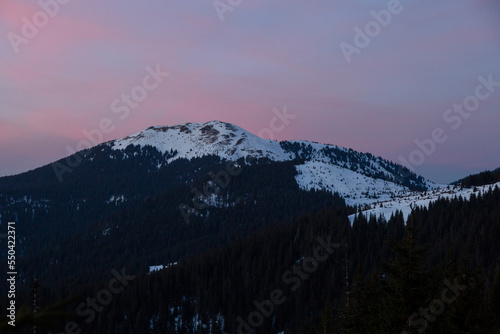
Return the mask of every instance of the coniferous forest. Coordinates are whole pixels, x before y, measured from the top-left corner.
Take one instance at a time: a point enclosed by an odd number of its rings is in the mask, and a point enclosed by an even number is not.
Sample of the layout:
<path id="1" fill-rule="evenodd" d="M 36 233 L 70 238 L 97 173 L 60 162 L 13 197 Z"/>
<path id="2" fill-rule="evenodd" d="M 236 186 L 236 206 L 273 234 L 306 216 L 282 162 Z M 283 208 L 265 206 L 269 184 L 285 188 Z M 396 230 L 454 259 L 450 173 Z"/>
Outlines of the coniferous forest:
<path id="1" fill-rule="evenodd" d="M 464 199 L 438 200 L 427 208 L 415 208 L 406 225 L 401 212 L 388 219 L 358 215 L 351 224 L 347 217 L 354 210 L 339 202 L 314 212 L 286 218 L 275 217 L 276 223 L 242 234 L 236 234 L 233 240 L 216 245 L 199 245 L 166 269 L 150 274 L 144 266 L 136 265 L 139 269 L 123 266 L 94 279 L 76 279 L 68 281 L 40 280 L 38 289 L 43 310 L 69 298 L 74 299 L 51 313 L 57 315 L 48 322 L 57 326 L 52 331 L 41 326 L 38 333 L 59 333 L 69 329 L 76 333 L 368 333 L 494 333 L 500 332 L 500 190 L 491 188 L 486 194 Z M 115 294 L 102 293 L 116 274 L 121 274 L 124 289 Z M 125 252 L 127 256 L 137 256 L 111 244 L 102 255 L 111 258 L 120 257 L 116 252 Z M 119 221 L 134 221 L 137 211 L 120 213 Z M 148 220 L 161 219 L 162 210 L 150 209 Z M 148 204 L 151 208 L 160 207 L 169 199 L 159 198 Z M 26 289 L 26 304 L 30 305 L 32 286 Z M 69 312 L 73 317 L 66 317 L 63 312 Z"/>

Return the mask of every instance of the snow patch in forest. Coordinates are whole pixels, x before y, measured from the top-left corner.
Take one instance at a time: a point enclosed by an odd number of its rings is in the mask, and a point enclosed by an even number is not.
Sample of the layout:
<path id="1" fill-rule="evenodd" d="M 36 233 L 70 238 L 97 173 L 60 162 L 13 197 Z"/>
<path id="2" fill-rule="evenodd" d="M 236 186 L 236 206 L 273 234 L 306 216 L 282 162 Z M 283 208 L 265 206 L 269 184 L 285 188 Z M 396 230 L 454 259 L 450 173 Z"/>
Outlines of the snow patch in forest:
<path id="1" fill-rule="evenodd" d="M 371 204 L 361 213 L 368 218 L 372 215 L 378 216 L 383 216 L 386 220 L 390 219 L 391 215 L 395 214 L 398 210 L 402 212 L 405 220 L 406 221 L 411 213 L 410 205 L 428 208 L 431 203 L 436 201 L 439 199 L 450 199 L 462 197 L 465 200 L 469 200 L 474 193 L 475 196 L 482 195 L 490 190 L 500 186 L 500 182 L 494 184 L 477 187 L 467 188 L 463 188 L 459 185 L 443 187 L 443 188 L 422 192 L 409 191 L 406 195 L 396 199 L 388 201 L 379 201 Z M 356 215 L 356 214 L 348 216 L 352 224 Z"/>
<path id="2" fill-rule="evenodd" d="M 177 265 L 178 263 L 179 262 L 175 262 L 168 264 L 164 266 L 165 265 L 160 265 L 150 266 L 149 269 L 149 273 L 156 272 L 161 270 L 170 268 Z"/>
<path id="3" fill-rule="evenodd" d="M 113 195 L 105 202 L 108 204 L 114 203 L 116 205 L 120 203 L 123 203 L 128 200 L 127 199 L 124 195 Z"/>

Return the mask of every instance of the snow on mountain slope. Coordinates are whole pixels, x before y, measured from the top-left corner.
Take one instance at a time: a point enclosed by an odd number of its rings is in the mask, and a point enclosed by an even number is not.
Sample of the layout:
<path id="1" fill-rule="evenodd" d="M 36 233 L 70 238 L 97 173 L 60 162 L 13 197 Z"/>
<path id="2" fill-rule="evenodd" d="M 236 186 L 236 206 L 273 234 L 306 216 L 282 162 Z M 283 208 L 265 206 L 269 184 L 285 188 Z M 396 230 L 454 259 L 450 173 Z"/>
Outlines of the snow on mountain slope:
<path id="1" fill-rule="evenodd" d="M 372 178 L 355 172 L 348 169 L 318 161 L 309 161 L 304 164 L 296 166 L 298 173 L 296 180 L 300 188 L 307 190 L 315 189 L 320 190 L 322 189 L 334 192 L 338 192 L 346 201 L 347 205 L 360 205 L 372 203 L 379 201 L 388 201 L 408 193 L 409 189 L 401 185 L 379 179 Z"/>
<path id="2" fill-rule="evenodd" d="M 161 152 L 177 151 L 177 155 L 169 160 L 169 162 L 181 158 L 189 159 L 209 155 L 217 155 L 224 159 L 233 160 L 250 155 L 258 157 L 267 158 L 274 161 L 283 161 L 292 159 L 291 154 L 287 154 L 281 147 L 279 142 L 260 138 L 232 124 L 216 121 L 205 123 L 189 123 L 181 125 L 161 127 L 151 127 L 138 133 L 119 140 L 111 142 L 112 149 L 123 150 L 130 144 L 142 146 L 150 145 L 157 148 Z"/>
<path id="3" fill-rule="evenodd" d="M 260 138 L 237 126 L 219 121 L 212 121 L 205 123 L 189 123 L 172 126 L 156 126 L 119 140 L 112 141 L 107 144 L 114 150 L 124 150 L 130 145 L 137 145 L 143 147 L 148 145 L 157 148 L 160 152 L 173 154 L 165 161 L 168 163 L 181 158 L 189 159 L 209 155 L 216 155 L 223 159 L 232 160 L 248 156 L 259 158 L 267 158 L 273 161 L 305 161 L 304 165 L 296 166 L 299 175 L 295 178 L 301 189 L 325 189 L 338 192 L 345 198 L 347 203 L 353 205 L 373 203 L 379 201 L 387 201 L 408 191 L 408 187 L 415 189 L 435 189 L 443 187 L 414 174 L 405 174 L 402 167 L 379 157 L 332 145 L 303 141 L 288 141 L 280 142 Z"/>
<path id="4" fill-rule="evenodd" d="M 377 216 L 383 215 L 387 221 L 389 220 L 392 214 L 398 210 L 403 212 L 404 219 L 406 220 L 411 212 L 410 205 L 415 205 L 423 207 L 429 207 L 429 204 L 441 198 L 444 199 L 449 199 L 461 197 L 467 200 L 469 200 L 472 194 L 483 194 L 491 188 L 500 187 L 500 182 L 495 184 L 472 188 L 462 188 L 458 185 L 445 187 L 425 192 L 419 192 L 409 191 L 407 194 L 395 199 L 388 201 L 379 201 L 371 204 L 368 209 L 361 211 L 367 217 L 373 214 Z M 354 214 L 349 216 L 351 223 L 352 223 L 356 215 Z"/>

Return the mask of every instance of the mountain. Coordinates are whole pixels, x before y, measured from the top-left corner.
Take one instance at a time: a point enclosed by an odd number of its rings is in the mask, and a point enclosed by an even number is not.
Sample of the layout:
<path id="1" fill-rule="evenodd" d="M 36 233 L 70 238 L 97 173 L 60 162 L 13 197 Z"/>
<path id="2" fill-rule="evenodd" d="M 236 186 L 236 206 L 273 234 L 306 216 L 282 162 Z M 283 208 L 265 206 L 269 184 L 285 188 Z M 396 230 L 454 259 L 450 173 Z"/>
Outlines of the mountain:
<path id="1" fill-rule="evenodd" d="M 260 138 L 232 124 L 213 121 L 204 124 L 190 123 L 175 126 L 151 127 L 133 135 L 101 144 L 50 164 L 19 175 L 0 178 L 0 225 L 10 221 L 19 222 L 17 234 L 21 241 L 20 251 L 30 268 L 25 275 L 44 271 L 48 280 L 64 277 L 77 280 L 90 279 L 112 264 L 118 266 L 127 261 L 136 270 L 158 264 L 175 262 L 183 257 L 197 255 L 210 248 L 225 244 L 240 236 L 277 224 L 281 224 L 299 215 L 336 207 L 364 205 L 393 199 L 408 192 L 440 187 L 401 166 L 373 155 L 336 146 L 303 141 L 273 141 Z M 63 264 L 69 256 L 79 263 L 79 270 Z M 107 253 L 115 255 L 112 259 L 101 256 Z"/>
<path id="2" fill-rule="evenodd" d="M 98 322 L 90 324 L 86 332 L 94 334 L 103 323 L 107 324 L 100 332 L 149 332 L 168 332 L 181 319 L 190 320 L 182 325 L 186 333 L 194 332 L 184 327 L 207 321 L 224 322 L 227 316 L 232 328 L 237 326 L 232 316 L 247 314 L 258 291 L 262 299 L 279 280 L 284 271 L 302 262 L 316 236 L 331 236 L 349 246 L 354 257 L 351 272 L 359 265 L 366 273 L 374 267 L 380 256 L 387 258 L 390 254 L 390 240 L 403 235 L 405 217 L 410 204 L 420 204 L 420 224 L 427 236 L 438 237 L 431 259 L 437 263 L 450 246 L 467 242 L 467 250 L 473 249 L 473 231 L 482 228 L 475 207 L 487 223 L 480 235 L 483 248 L 490 251 L 485 265 L 491 280 L 498 249 L 494 247 L 498 234 L 497 213 L 498 189 L 449 187 L 433 183 L 397 164 L 372 155 L 337 146 L 304 141 L 273 141 L 260 138 L 231 123 L 213 122 L 151 127 L 133 135 L 104 143 L 23 174 L 0 178 L 0 229 L 9 221 L 16 222 L 16 259 L 22 264 L 16 286 L 21 304 L 29 295 L 31 277 L 36 276 L 44 288 L 47 300 L 56 301 L 75 292 L 93 296 L 110 280 L 109 273 L 120 268 L 138 277 L 136 286 L 113 302 L 113 308 L 107 308 Z M 322 289 L 334 276 L 335 282 L 328 290 L 338 302 L 342 293 L 343 265 L 338 265 L 347 254 L 335 254 L 335 264 L 325 267 L 306 285 L 315 290 L 312 295 L 307 287 L 280 313 L 274 333 L 283 330 L 291 313 L 300 323 L 314 321 L 299 316 L 305 304 L 313 315 L 324 301 Z M 460 233 L 462 205 L 467 207 L 467 217 L 472 218 L 466 232 Z M 0 249 L 0 261 L 7 261 L 7 247 Z M 385 218 L 364 218 L 371 213 L 383 214 Z M 237 299 L 229 305 L 225 300 L 236 292 Z M 427 225 L 424 220 L 432 210 L 433 220 Z M 162 271 L 149 273 L 159 265 L 165 265 Z M 0 295 L 7 294 L 5 285 L 0 285 Z M 355 213 L 365 209 L 365 216 Z"/>
<path id="3" fill-rule="evenodd" d="M 169 158 L 159 164 L 158 168 L 178 159 L 192 159 L 210 155 L 233 161 L 245 157 L 264 158 L 273 161 L 297 161 L 296 166 L 298 173 L 295 180 L 303 190 L 322 189 L 339 192 L 350 205 L 370 203 L 377 199 L 393 198 L 409 190 L 423 190 L 439 188 L 440 186 L 410 172 L 404 167 L 376 157 L 333 145 L 328 145 L 304 141 L 287 141 L 279 142 L 260 138 L 232 124 L 216 121 L 205 123 L 189 123 L 181 125 L 165 127 L 152 127 L 133 135 L 107 144 L 114 150 L 125 150 L 128 146 L 152 147 L 165 154 L 172 154 Z"/>
<path id="4" fill-rule="evenodd" d="M 398 197 L 410 190 L 428 190 L 442 187 L 415 174 L 402 166 L 372 155 L 336 146 L 303 141 L 285 141 L 279 142 L 260 138 L 234 125 L 217 121 L 205 123 L 190 123 L 174 126 L 152 127 L 133 135 L 99 145 L 89 150 L 80 152 L 47 166 L 16 176 L 0 178 L 0 194 L 13 190 L 19 194 L 25 189 L 31 189 L 28 193 L 52 194 L 57 197 L 80 197 L 79 190 L 86 192 L 86 188 L 95 188 L 99 182 L 100 191 L 96 194 L 99 201 L 113 202 L 112 198 L 139 197 L 159 194 L 172 187 L 177 187 L 180 181 L 187 184 L 208 173 L 218 171 L 218 167 L 205 163 L 201 167 L 187 166 L 187 162 L 201 159 L 223 161 L 234 161 L 244 158 L 263 159 L 269 162 L 292 162 L 297 173 L 294 177 L 300 188 L 309 191 L 313 189 L 340 193 L 349 205 L 366 204 Z M 166 171 L 178 173 L 178 178 L 166 177 Z M 162 174 L 160 183 L 157 174 Z"/>
<path id="5" fill-rule="evenodd" d="M 249 157 L 276 161 L 318 162 L 341 167 L 366 176 L 391 182 L 418 190 L 426 190 L 439 186 L 411 172 L 407 168 L 367 153 L 363 153 L 333 145 L 328 145 L 305 141 L 285 141 L 279 142 L 260 138 L 232 124 L 216 121 L 204 123 L 189 123 L 173 126 L 161 126 L 151 127 L 133 135 L 99 145 L 90 150 L 78 152 L 71 156 L 37 170 L 10 177 L 0 178 L 0 186 L 9 187 L 9 181 L 15 182 L 29 180 L 34 174 L 51 169 L 59 177 L 73 172 L 74 165 L 80 165 L 85 162 L 91 162 L 103 153 L 110 159 L 115 159 L 123 154 L 125 158 L 131 158 L 144 153 L 144 149 L 153 149 L 161 154 L 162 159 L 155 167 L 159 169 L 179 159 L 185 159 L 189 160 L 208 156 L 216 156 L 221 159 L 234 161 L 240 158 Z M 54 181 L 54 177 L 47 175 L 46 182 L 50 183 Z"/>
<path id="6" fill-rule="evenodd" d="M 204 123 L 189 123 L 181 125 L 166 127 L 151 127 L 134 135 L 107 143 L 114 150 L 124 150 L 131 145 L 142 147 L 153 147 L 164 154 L 176 152 L 166 160 L 165 164 L 181 158 L 188 159 L 212 155 L 228 160 L 235 160 L 249 156 L 268 159 L 272 161 L 301 161 L 314 162 L 337 166 L 371 178 L 384 180 L 415 189 L 425 190 L 439 186 L 411 172 L 404 167 L 367 153 L 365 154 L 337 146 L 304 141 L 287 141 L 279 142 L 260 138 L 232 124 L 216 121 Z M 313 170 L 319 166 L 312 166 Z M 339 174 L 332 170 L 333 174 Z M 309 169 L 310 165 L 304 168 Z"/>

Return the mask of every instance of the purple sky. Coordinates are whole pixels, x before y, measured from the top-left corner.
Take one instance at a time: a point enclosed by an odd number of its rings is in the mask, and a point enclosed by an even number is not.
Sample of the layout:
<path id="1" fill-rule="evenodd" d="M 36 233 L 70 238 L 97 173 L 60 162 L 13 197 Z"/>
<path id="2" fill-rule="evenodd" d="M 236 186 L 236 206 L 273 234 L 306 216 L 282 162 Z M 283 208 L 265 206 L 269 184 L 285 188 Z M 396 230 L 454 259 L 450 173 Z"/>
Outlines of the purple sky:
<path id="1" fill-rule="evenodd" d="M 297 115 L 282 131 L 274 133 L 276 139 L 301 139 L 334 144 L 372 153 L 400 163 L 405 159 L 416 172 L 434 181 L 449 182 L 472 173 L 500 167 L 500 84 L 486 88 L 477 77 L 500 83 L 500 2 L 483 0 L 401 1 L 338 1 L 324 0 L 302 1 L 242 0 L 236 7 L 219 15 L 212 0 L 158 1 L 121 1 L 73 0 L 54 8 L 55 0 L 41 0 L 54 12 L 53 18 L 44 15 L 38 1 L 0 0 L 0 176 L 18 173 L 46 164 L 68 155 L 67 147 L 75 148 L 84 137 L 83 131 L 97 129 L 102 119 L 108 118 L 115 129 L 103 136 L 103 141 L 124 137 L 150 126 L 219 120 L 233 123 L 256 134 L 270 125 L 274 108 Z M 111 104 L 143 83 L 148 67 L 157 67 L 171 73 L 125 117 L 125 112 L 115 113 Z M 355 46 L 355 27 L 365 30 L 367 24 L 372 30 L 369 45 L 360 45 L 347 62 L 340 45 Z M 393 9 L 390 22 L 383 27 L 368 23 L 374 19 L 370 13 L 388 9 Z M 431 138 L 434 129 L 442 129 L 439 140 L 427 141 L 429 151 L 422 153 L 415 141 Z M 465 100 L 471 111 L 446 111 Z M 38 22 L 38 32 L 29 31 L 27 22 Z"/>

